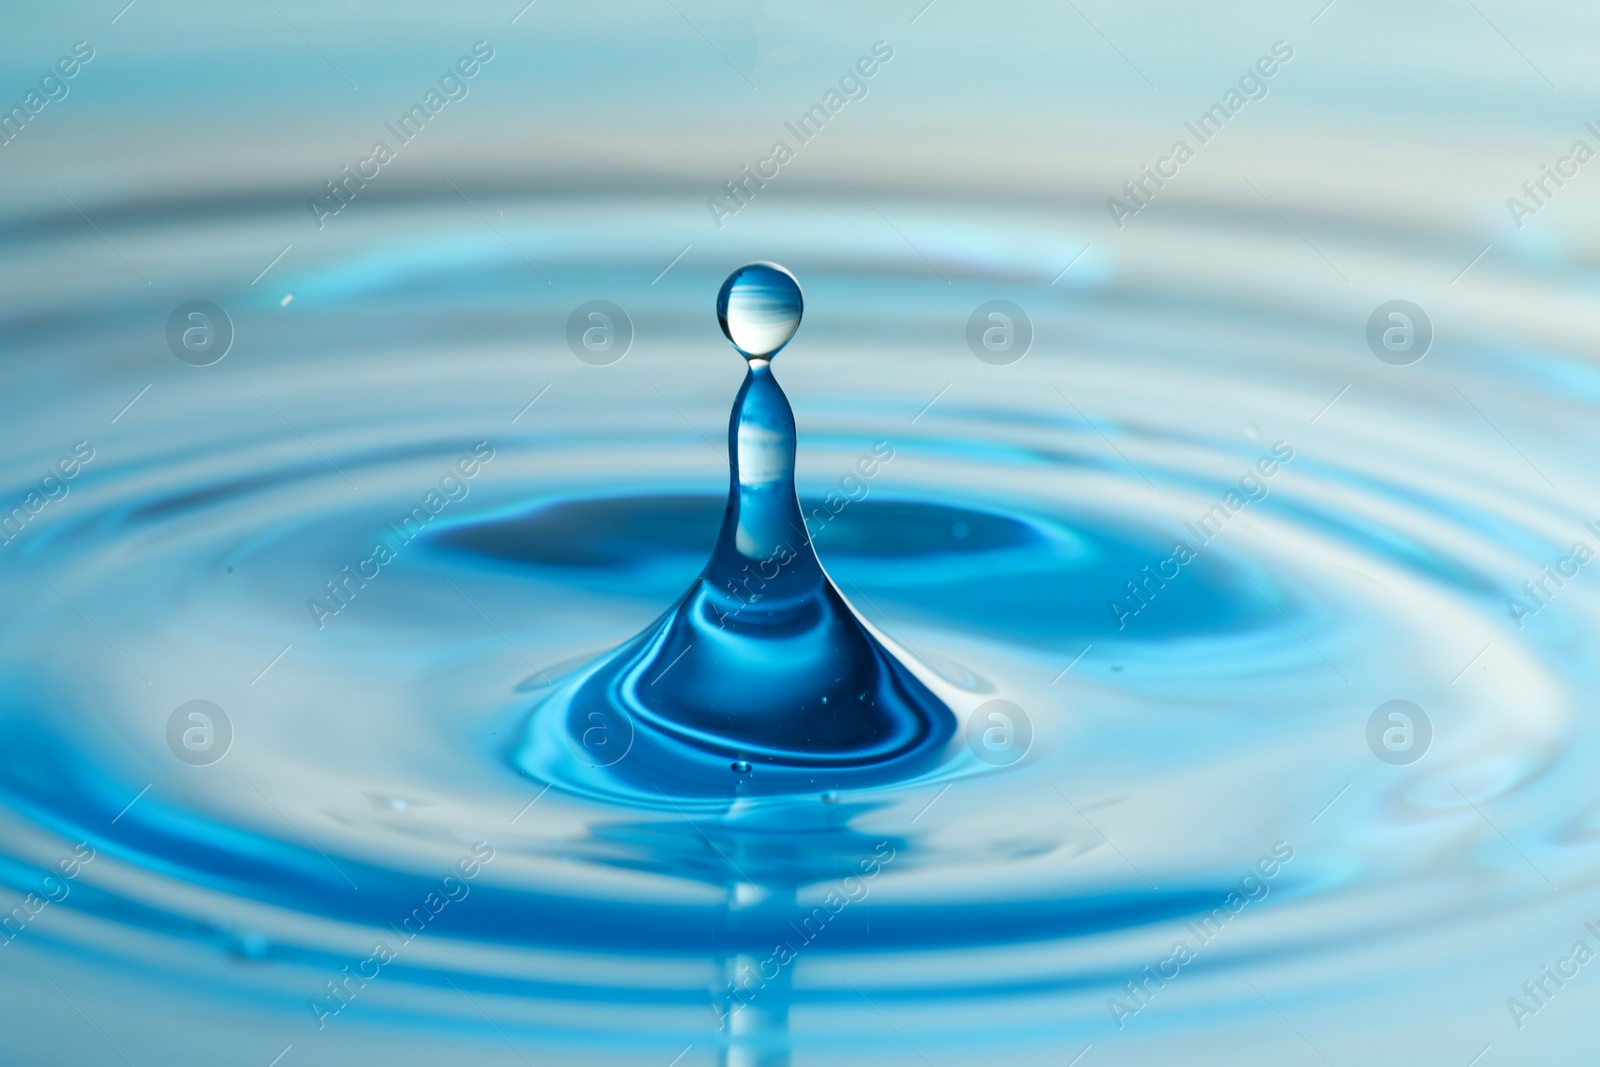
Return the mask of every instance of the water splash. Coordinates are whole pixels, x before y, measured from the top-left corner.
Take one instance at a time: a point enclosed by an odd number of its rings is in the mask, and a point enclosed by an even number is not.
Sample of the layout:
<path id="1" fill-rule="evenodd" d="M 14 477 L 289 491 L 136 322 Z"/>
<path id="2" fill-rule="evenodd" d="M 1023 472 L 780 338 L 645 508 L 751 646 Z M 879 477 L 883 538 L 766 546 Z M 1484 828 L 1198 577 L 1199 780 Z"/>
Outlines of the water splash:
<path id="1" fill-rule="evenodd" d="M 772 372 L 771 358 L 790 341 L 802 317 L 803 297 L 793 275 L 775 264 L 753 263 L 732 272 L 719 291 L 716 310 L 724 333 L 749 363 L 745 380 L 734 402 L 728 433 L 730 488 L 720 532 L 705 569 L 676 603 L 641 633 L 564 684 L 538 707 L 521 763 L 526 770 L 564 785 L 573 778 L 550 771 L 551 725 L 563 722 L 569 749 L 583 765 L 607 768 L 612 780 L 674 796 L 702 797 L 813 792 L 907 778 L 936 763 L 954 734 L 955 717 L 915 669 L 859 616 L 828 577 L 815 553 L 794 485 L 796 430 L 792 408 Z"/>

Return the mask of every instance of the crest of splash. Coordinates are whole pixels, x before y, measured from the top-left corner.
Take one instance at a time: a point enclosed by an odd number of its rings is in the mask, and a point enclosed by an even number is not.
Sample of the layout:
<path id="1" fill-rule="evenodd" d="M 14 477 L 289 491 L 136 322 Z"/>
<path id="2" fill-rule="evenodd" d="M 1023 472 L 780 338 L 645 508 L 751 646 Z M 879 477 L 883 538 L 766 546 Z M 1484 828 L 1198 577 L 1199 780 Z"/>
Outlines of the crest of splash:
<path id="1" fill-rule="evenodd" d="M 558 725 L 571 755 L 620 784 L 689 798 L 794 793 L 872 784 L 914 775 L 936 761 L 954 734 L 955 717 L 919 674 L 860 618 L 829 578 L 812 548 L 794 486 L 796 431 L 792 408 L 772 372 L 772 359 L 792 338 L 801 320 L 804 301 L 795 277 L 776 264 L 754 263 L 734 271 L 719 291 L 716 310 L 724 333 L 747 362 L 747 374 L 733 405 L 728 434 L 730 485 L 725 515 L 709 560 L 698 578 L 668 610 L 636 637 L 563 682 L 539 707 L 521 764 L 541 777 L 550 776 L 549 760 L 536 758 L 542 739 L 548 749 Z"/>

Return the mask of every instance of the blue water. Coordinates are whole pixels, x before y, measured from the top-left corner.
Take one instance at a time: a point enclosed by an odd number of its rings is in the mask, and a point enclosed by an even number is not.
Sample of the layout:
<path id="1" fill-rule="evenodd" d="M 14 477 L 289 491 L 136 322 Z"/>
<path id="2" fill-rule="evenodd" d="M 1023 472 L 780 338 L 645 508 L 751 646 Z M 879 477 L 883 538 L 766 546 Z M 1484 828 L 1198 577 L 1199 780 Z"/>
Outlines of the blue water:
<path id="1" fill-rule="evenodd" d="M 933 691 L 935 671 L 921 678 L 842 596 L 815 556 L 811 528 L 824 529 L 836 514 L 827 504 L 803 514 L 795 489 L 796 429 L 793 411 L 772 370 L 772 360 L 798 329 L 803 303 L 796 279 L 777 265 L 750 264 L 732 273 L 717 294 L 717 321 L 750 368 L 733 404 L 727 437 L 731 488 L 709 560 L 690 588 L 652 625 L 611 654 L 580 670 L 540 702 L 517 762 L 533 778 L 580 793 L 595 789 L 593 770 L 604 768 L 618 801 L 676 806 L 678 800 L 715 798 L 713 811 L 750 796 L 837 795 L 837 787 L 900 783 L 939 762 L 954 732 L 955 715 Z M 849 477 L 863 487 L 893 455 L 893 448 L 881 441 Z M 452 543 L 465 549 L 499 532 L 492 527 L 457 532 Z M 657 521 L 656 507 L 640 516 L 645 525 Z"/>
<path id="2" fill-rule="evenodd" d="M 857 10 L 628 5 L 606 14 L 558 5 L 228 8 L 142 0 L 124 11 L 7 14 L 0 102 L 16 102 L 83 39 L 95 52 L 0 154 L 4 453 L 0 457 L 0 587 L 9 606 L 0 672 L 0 1064 L 757 1064 L 1534 1063 L 1584 1060 L 1600 985 L 1573 945 L 1600 949 L 1595 627 L 1600 622 L 1594 262 L 1587 167 L 1517 226 L 1504 201 L 1582 137 L 1588 9 L 1266 7 Z M 1280 38 L 1295 50 L 1241 112 L 1120 228 L 1105 205 Z M 804 284 L 804 316 L 770 275 L 766 300 L 721 302 L 766 314 L 749 336 L 719 323 L 717 293 L 739 265 L 773 261 Z M 347 203 L 326 193 L 430 87 L 448 101 Z M 1413 363 L 1369 347 L 1369 318 L 1397 299 L 1423 309 L 1431 343 Z M 835 87 L 848 103 L 803 145 L 785 127 Z M 797 151 L 741 204 L 724 187 L 771 157 L 775 137 Z"/>

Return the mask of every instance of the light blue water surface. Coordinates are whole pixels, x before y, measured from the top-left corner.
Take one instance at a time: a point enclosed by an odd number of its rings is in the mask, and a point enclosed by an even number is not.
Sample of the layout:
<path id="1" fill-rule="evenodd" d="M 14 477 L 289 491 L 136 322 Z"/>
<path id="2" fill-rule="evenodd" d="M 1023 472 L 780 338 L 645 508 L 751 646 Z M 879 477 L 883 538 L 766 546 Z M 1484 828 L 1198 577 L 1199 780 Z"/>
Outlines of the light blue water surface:
<path id="1" fill-rule="evenodd" d="M 1594 563 L 1573 564 L 1575 541 L 1597 551 L 1593 200 L 1582 173 L 1518 230 L 1503 202 L 1582 135 L 1586 14 L 1575 5 L 1465 14 L 1438 6 L 1043 11 L 638 7 L 217 9 L 143 1 L 124 11 L 10 13 L 0 66 L 15 100 L 79 39 L 96 55 L 7 147 L 0 331 L 8 377 L 0 506 L 24 508 L 0 566 L 10 616 L 0 654 L 0 881 L 15 918 L 1 951 L 6 1063 L 729 1063 L 1459 1063 L 1543 1063 L 1589 1049 L 1600 978 L 1546 979 L 1598 925 Z M 762 768 L 678 767 L 644 748 L 611 764 L 543 729 L 550 696 L 651 624 L 694 582 L 717 539 L 728 481 L 728 417 L 746 370 L 717 327 L 714 298 L 726 274 L 749 260 L 781 261 L 805 286 L 805 325 L 772 366 L 794 411 L 797 486 L 819 559 L 841 594 L 955 718 L 944 756 L 880 778 L 765 788 Z M 1296 56 L 1158 198 L 1117 229 L 1104 205 L 1279 38 Z M 829 126 L 721 226 L 705 206 L 880 39 L 895 51 Z M 321 229 L 309 202 L 480 39 L 495 57 Z M 1424 306 L 1437 335 L 1421 363 L 1391 367 L 1366 348 L 1368 313 L 1396 297 Z M 222 305 L 236 336 L 220 363 L 190 367 L 167 350 L 167 317 L 191 298 Z M 968 316 L 996 298 L 1025 309 L 1034 341 L 1020 362 L 996 366 L 967 348 Z M 234 733 L 224 759 L 191 767 L 168 744 L 173 709 L 200 698 L 224 709 Z M 1022 709 L 1033 734 L 1025 757 L 998 767 L 966 748 L 967 717 L 997 699 Z M 1390 699 L 1414 701 L 1432 722 L 1426 755 L 1394 766 L 1368 747 L 1368 717 Z M 633 340 L 617 362 L 576 358 L 567 319 L 593 299 L 623 308 Z"/>

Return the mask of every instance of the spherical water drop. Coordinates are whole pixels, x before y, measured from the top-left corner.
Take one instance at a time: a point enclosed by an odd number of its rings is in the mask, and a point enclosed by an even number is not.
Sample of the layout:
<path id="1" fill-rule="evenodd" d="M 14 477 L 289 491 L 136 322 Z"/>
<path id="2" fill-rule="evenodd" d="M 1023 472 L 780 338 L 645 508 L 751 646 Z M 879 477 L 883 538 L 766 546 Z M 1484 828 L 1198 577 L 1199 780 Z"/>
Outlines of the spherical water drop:
<path id="1" fill-rule="evenodd" d="M 774 263 L 758 262 L 739 267 L 724 281 L 717 298 L 717 314 L 723 332 L 746 359 L 770 359 L 791 339 L 798 327 L 803 313 L 803 297 L 797 281 L 788 270 Z"/>
<path id="2" fill-rule="evenodd" d="M 745 774 L 751 772 L 751 764 L 743 760 L 738 760 L 730 764 L 731 770 L 739 774 Z"/>

